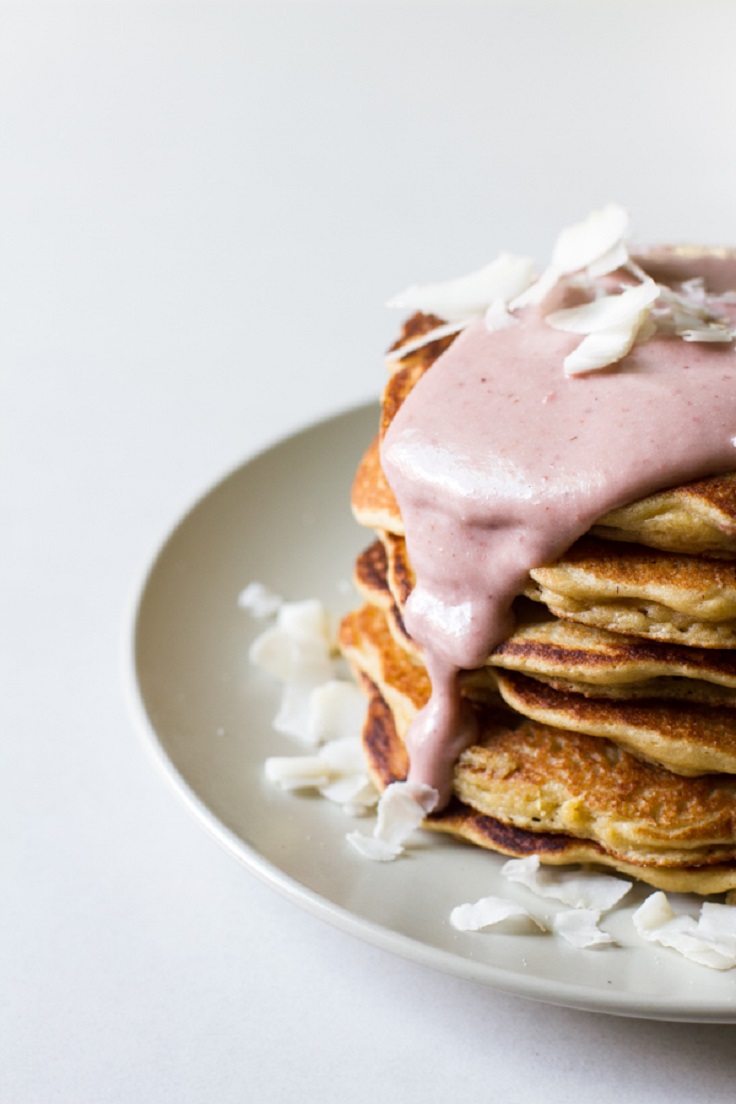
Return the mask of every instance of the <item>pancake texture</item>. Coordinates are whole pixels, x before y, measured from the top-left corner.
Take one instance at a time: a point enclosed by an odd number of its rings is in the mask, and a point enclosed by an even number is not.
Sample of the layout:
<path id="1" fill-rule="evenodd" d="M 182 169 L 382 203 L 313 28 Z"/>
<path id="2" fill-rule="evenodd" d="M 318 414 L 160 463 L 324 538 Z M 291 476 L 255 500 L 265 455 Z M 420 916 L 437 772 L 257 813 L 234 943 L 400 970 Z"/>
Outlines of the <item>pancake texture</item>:
<path id="1" fill-rule="evenodd" d="M 664 890 L 709 895 L 736 889 L 736 472 L 665 490 L 608 512 L 555 562 L 534 567 L 515 606 L 516 626 L 479 669 L 459 672 L 459 687 L 477 722 L 477 737 L 455 763 L 450 804 L 425 820 L 428 828 L 507 856 L 537 855 L 546 864 L 590 863 L 613 869 Z M 405 742 L 410 725 L 430 697 L 431 685 L 421 649 L 408 633 L 403 615 L 415 583 L 402 517 L 381 465 L 381 442 L 393 419 L 417 383 L 455 339 L 451 334 L 403 354 L 403 346 L 442 325 L 441 317 L 416 313 L 407 320 L 389 358 L 379 426 L 355 474 L 352 491 L 353 515 L 371 534 L 354 567 L 354 582 L 363 604 L 342 619 L 339 644 L 368 700 L 363 740 L 367 767 L 379 789 L 406 777 L 409 765 Z"/>

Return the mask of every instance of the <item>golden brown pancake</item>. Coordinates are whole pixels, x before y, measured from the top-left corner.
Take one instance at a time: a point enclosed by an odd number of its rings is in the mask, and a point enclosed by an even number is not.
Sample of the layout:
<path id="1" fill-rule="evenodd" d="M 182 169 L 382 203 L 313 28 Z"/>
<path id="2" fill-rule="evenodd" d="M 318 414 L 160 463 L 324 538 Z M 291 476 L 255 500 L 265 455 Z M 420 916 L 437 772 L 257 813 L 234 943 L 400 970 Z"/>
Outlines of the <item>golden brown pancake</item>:
<path id="1" fill-rule="evenodd" d="M 531 570 L 531 582 L 524 591 L 527 597 L 542 602 L 557 616 L 608 630 L 697 647 L 736 648 L 736 563 L 658 551 L 640 546 L 585 537 L 574 544 L 558 562 Z"/>
<path id="2" fill-rule="evenodd" d="M 664 703 L 681 702 L 736 708 L 736 651 L 686 647 L 682 645 L 648 641 L 540 615 L 537 607 L 521 599 L 517 604 L 518 623 L 512 635 L 494 650 L 487 660 L 490 666 L 527 675 L 543 683 L 553 691 L 563 691 L 599 699 L 599 709 L 608 698 L 623 701 L 655 699 Z M 357 588 L 366 600 L 386 612 L 389 631 L 398 645 L 408 651 L 415 662 L 421 662 L 421 653 L 408 634 L 398 607 L 387 585 L 388 559 L 383 543 L 376 541 L 358 557 L 356 564 Z M 518 699 L 513 704 L 523 713 L 527 713 Z M 548 716 L 547 723 L 557 723 Z"/>
<path id="3" fill-rule="evenodd" d="M 657 697 L 607 698 L 554 687 L 547 682 L 518 673 L 488 666 L 484 670 L 460 673 L 462 693 L 473 700 L 503 704 L 521 716 L 551 726 L 596 737 L 607 738 L 636 755 L 684 776 L 717 772 L 736 773 L 736 709 L 711 700 L 689 699 L 674 701 Z M 343 622 L 341 645 L 350 662 L 379 686 L 394 712 L 400 738 L 404 738 L 414 714 L 429 698 L 430 682 L 418 655 L 411 656 L 396 640 L 384 611 L 368 605 L 348 616 Z"/>
<path id="4" fill-rule="evenodd" d="M 557 617 L 612 632 L 691 647 L 723 649 L 736 648 L 736 562 L 659 551 L 636 545 L 585 537 L 575 543 L 558 562 L 531 570 L 524 596 L 544 605 Z M 401 611 L 415 582 L 403 537 L 391 532 L 382 533 L 387 557 L 387 583 Z"/>
<path id="5" fill-rule="evenodd" d="M 721 778 L 679 779 L 675 791 L 669 781 L 676 777 L 634 759 L 605 741 L 595 741 L 525 722 L 523 729 L 509 729 L 496 716 L 489 716 L 482 742 L 463 753 L 455 771 L 455 798 L 445 810 L 428 818 L 424 826 L 514 858 L 537 855 L 544 864 L 596 863 L 669 891 L 717 894 L 736 887 L 736 836 L 734 832 L 734 780 Z M 362 682 L 370 697 L 363 737 L 368 764 L 379 789 L 405 777 L 408 763 L 404 746 L 396 733 L 393 715 L 377 688 L 365 677 Z"/>
<path id="6" fill-rule="evenodd" d="M 636 543 L 668 551 L 736 558 L 736 473 L 729 473 L 662 491 L 612 511 L 602 517 L 592 531 L 597 535 L 619 541 Z M 397 504 L 380 470 L 377 437 L 368 451 L 359 471 L 353 497 L 353 507 L 359 521 L 369 527 L 403 533 L 403 526 Z M 433 342 L 399 359 L 389 359 L 388 366 L 391 374 L 384 391 L 379 436 L 383 435 L 402 403 L 421 377 L 455 338 L 450 336 Z M 391 349 L 396 350 L 405 342 L 440 325 L 442 320 L 433 316 L 417 314 L 406 321 L 399 339 Z"/>
<path id="7" fill-rule="evenodd" d="M 427 826 L 513 857 L 535 854 L 545 863 L 597 862 L 667 890 L 710 894 L 736 888 L 736 472 L 663 491 L 608 513 L 555 563 L 533 569 L 524 596 L 514 605 L 519 617 L 515 632 L 496 648 L 481 671 L 460 673 L 460 686 L 479 720 L 479 739 L 456 763 L 451 806 L 428 819 Z M 363 739 L 369 770 L 380 788 L 407 775 L 408 759 L 403 741 L 414 716 L 429 698 L 430 684 L 420 651 L 408 635 L 401 615 L 414 583 L 399 508 L 381 469 L 379 442 L 407 395 L 454 338 L 447 336 L 401 357 L 400 345 L 442 324 L 438 317 L 417 315 L 407 321 L 390 359 L 378 434 L 366 451 L 353 483 L 352 504 L 356 519 L 380 537 L 357 560 L 354 580 L 367 605 L 344 618 L 340 645 L 370 699 Z"/>
<path id="8" fill-rule="evenodd" d="M 558 689 L 544 682 L 517 673 L 497 671 L 498 688 L 505 703 L 524 716 L 545 724 L 612 740 L 636 754 L 680 774 L 693 775 L 715 772 L 736 773 L 736 712 L 735 708 L 692 700 L 669 701 L 658 698 L 611 699 L 593 697 L 573 691 Z"/>

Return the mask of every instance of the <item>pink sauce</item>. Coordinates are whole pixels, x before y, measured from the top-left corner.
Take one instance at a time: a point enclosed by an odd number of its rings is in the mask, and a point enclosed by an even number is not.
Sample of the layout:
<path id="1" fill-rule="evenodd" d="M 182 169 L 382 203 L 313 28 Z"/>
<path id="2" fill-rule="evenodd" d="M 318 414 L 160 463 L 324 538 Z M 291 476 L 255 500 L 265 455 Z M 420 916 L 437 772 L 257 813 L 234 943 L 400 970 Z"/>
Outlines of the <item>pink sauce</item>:
<path id="1" fill-rule="evenodd" d="M 661 489 L 736 468 L 736 345 L 687 342 L 680 338 L 657 336 L 639 344 L 618 365 L 581 377 L 566 378 L 562 363 L 582 337 L 552 330 L 543 317 L 561 305 L 548 303 L 520 312 L 517 326 L 490 333 L 481 319 L 470 325 L 422 378 L 400 408 L 383 442 L 382 464 L 401 511 L 416 585 L 405 610 L 406 627 L 422 648 L 432 684 L 432 699 L 417 717 L 409 733 L 410 778 L 437 788 L 442 804 L 449 798 L 451 769 L 459 753 L 475 739 L 472 711 L 459 699 L 457 670 L 482 666 L 487 656 L 513 629 L 512 601 L 522 590 L 530 569 L 555 560 L 604 513 Z M 736 263 L 708 260 L 717 270 L 717 291 L 736 286 Z M 676 271 L 679 280 L 698 273 Z M 664 263 L 655 278 L 664 283 Z"/>

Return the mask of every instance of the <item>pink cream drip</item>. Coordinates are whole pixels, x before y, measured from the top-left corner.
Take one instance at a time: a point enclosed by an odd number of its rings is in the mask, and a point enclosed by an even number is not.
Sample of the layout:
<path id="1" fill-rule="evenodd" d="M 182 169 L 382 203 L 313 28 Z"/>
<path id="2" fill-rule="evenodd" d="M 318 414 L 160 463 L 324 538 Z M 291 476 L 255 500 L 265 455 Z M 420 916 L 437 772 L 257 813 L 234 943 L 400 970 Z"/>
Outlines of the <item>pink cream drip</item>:
<path id="1" fill-rule="evenodd" d="M 411 779 L 437 788 L 442 804 L 449 800 L 452 764 L 475 735 L 471 710 L 459 698 L 457 670 L 478 667 L 513 628 L 512 606 L 533 567 L 554 561 L 605 512 L 670 486 L 736 469 L 736 352 L 733 345 L 700 344 L 662 336 L 641 343 L 617 366 L 582 377 L 565 378 L 562 362 L 582 338 L 552 330 L 544 320 L 551 307 L 523 311 L 516 326 L 490 333 L 482 320 L 470 325 L 425 374 L 402 405 L 386 435 L 382 450 L 382 465 L 399 505 L 416 584 L 405 609 L 406 628 L 422 647 L 432 686 L 432 698 L 413 723 L 408 738 Z M 736 286 L 733 258 L 721 283 Z"/>

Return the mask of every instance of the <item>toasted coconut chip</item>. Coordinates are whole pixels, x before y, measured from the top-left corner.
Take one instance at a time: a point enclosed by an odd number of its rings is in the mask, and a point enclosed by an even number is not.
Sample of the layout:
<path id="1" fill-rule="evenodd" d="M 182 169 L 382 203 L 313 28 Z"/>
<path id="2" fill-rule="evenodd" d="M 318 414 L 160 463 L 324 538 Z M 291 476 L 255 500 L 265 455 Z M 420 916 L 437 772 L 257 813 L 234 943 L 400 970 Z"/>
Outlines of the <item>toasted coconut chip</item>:
<path id="1" fill-rule="evenodd" d="M 465 903 L 455 907 L 450 913 L 450 922 L 452 926 L 461 931 L 477 931 L 497 925 L 511 918 L 520 918 L 531 922 L 537 929 L 546 930 L 543 924 L 520 906 L 506 899 L 495 896 L 487 896 L 473 903 Z"/>
<path id="2" fill-rule="evenodd" d="M 598 925 L 601 916 L 599 909 L 585 908 L 574 908 L 558 912 L 554 917 L 553 930 L 573 946 L 580 949 L 606 944 L 611 944 L 615 942 L 610 933 L 601 930 Z"/>
<path id="3" fill-rule="evenodd" d="M 264 619 L 272 616 L 277 613 L 283 602 L 281 597 L 259 582 L 255 581 L 247 585 L 238 596 L 237 603 L 239 607 L 246 610 L 253 616 L 260 619 Z"/>
<path id="4" fill-rule="evenodd" d="M 349 833 L 346 838 L 358 852 L 365 857 L 379 861 L 390 861 L 403 853 L 405 843 L 437 804 L 439 794 L 433 788 L 423 784 L 408 781 L 391 783 L 383 792 L 379 801 L 376 824 L 371 837 L 358 832 Z"/>
<path id="5" fill-rule="evenodd" d="M 506 862 L 500 871 L 509 881 L 522 884 L 541 897 L 556 899 L 574 909 L 596 910 L 599 914 L 611 908 L 621 900 L 631 888 L 631 883 L 616 876 L 589 871 L 561 871 L 542 868 L 538 856 L 530 856 L 523 859 L 513 859 Z"/>
<path id="6" fill-rule="evenodd" d="M 532 260 L 503 252 L 493 261 L 478 271 L 452 280 L 424 285 L 413 285 L 392 298 L 386 305 L 413 312 L 417 311 L 438 316 L 448 322 L 459 322 L 484 312 L 490 304 L 499 299 L 506 301 L 516 296 L 530 284 L 533 278 L 534 265 Z"/>
<path id="7" fill-rule="evenodd" d="M 637 933 L 644 939 L 675 950 L 693 962 L 715 969 L 726 970 L 736 966 L 736 907 L 706 902 L 702 906 L 698 919 L 686 914 L 675 914 L 665 893 L 658 891 L 649 896 L 633 915 L 633 920 Z"/>

